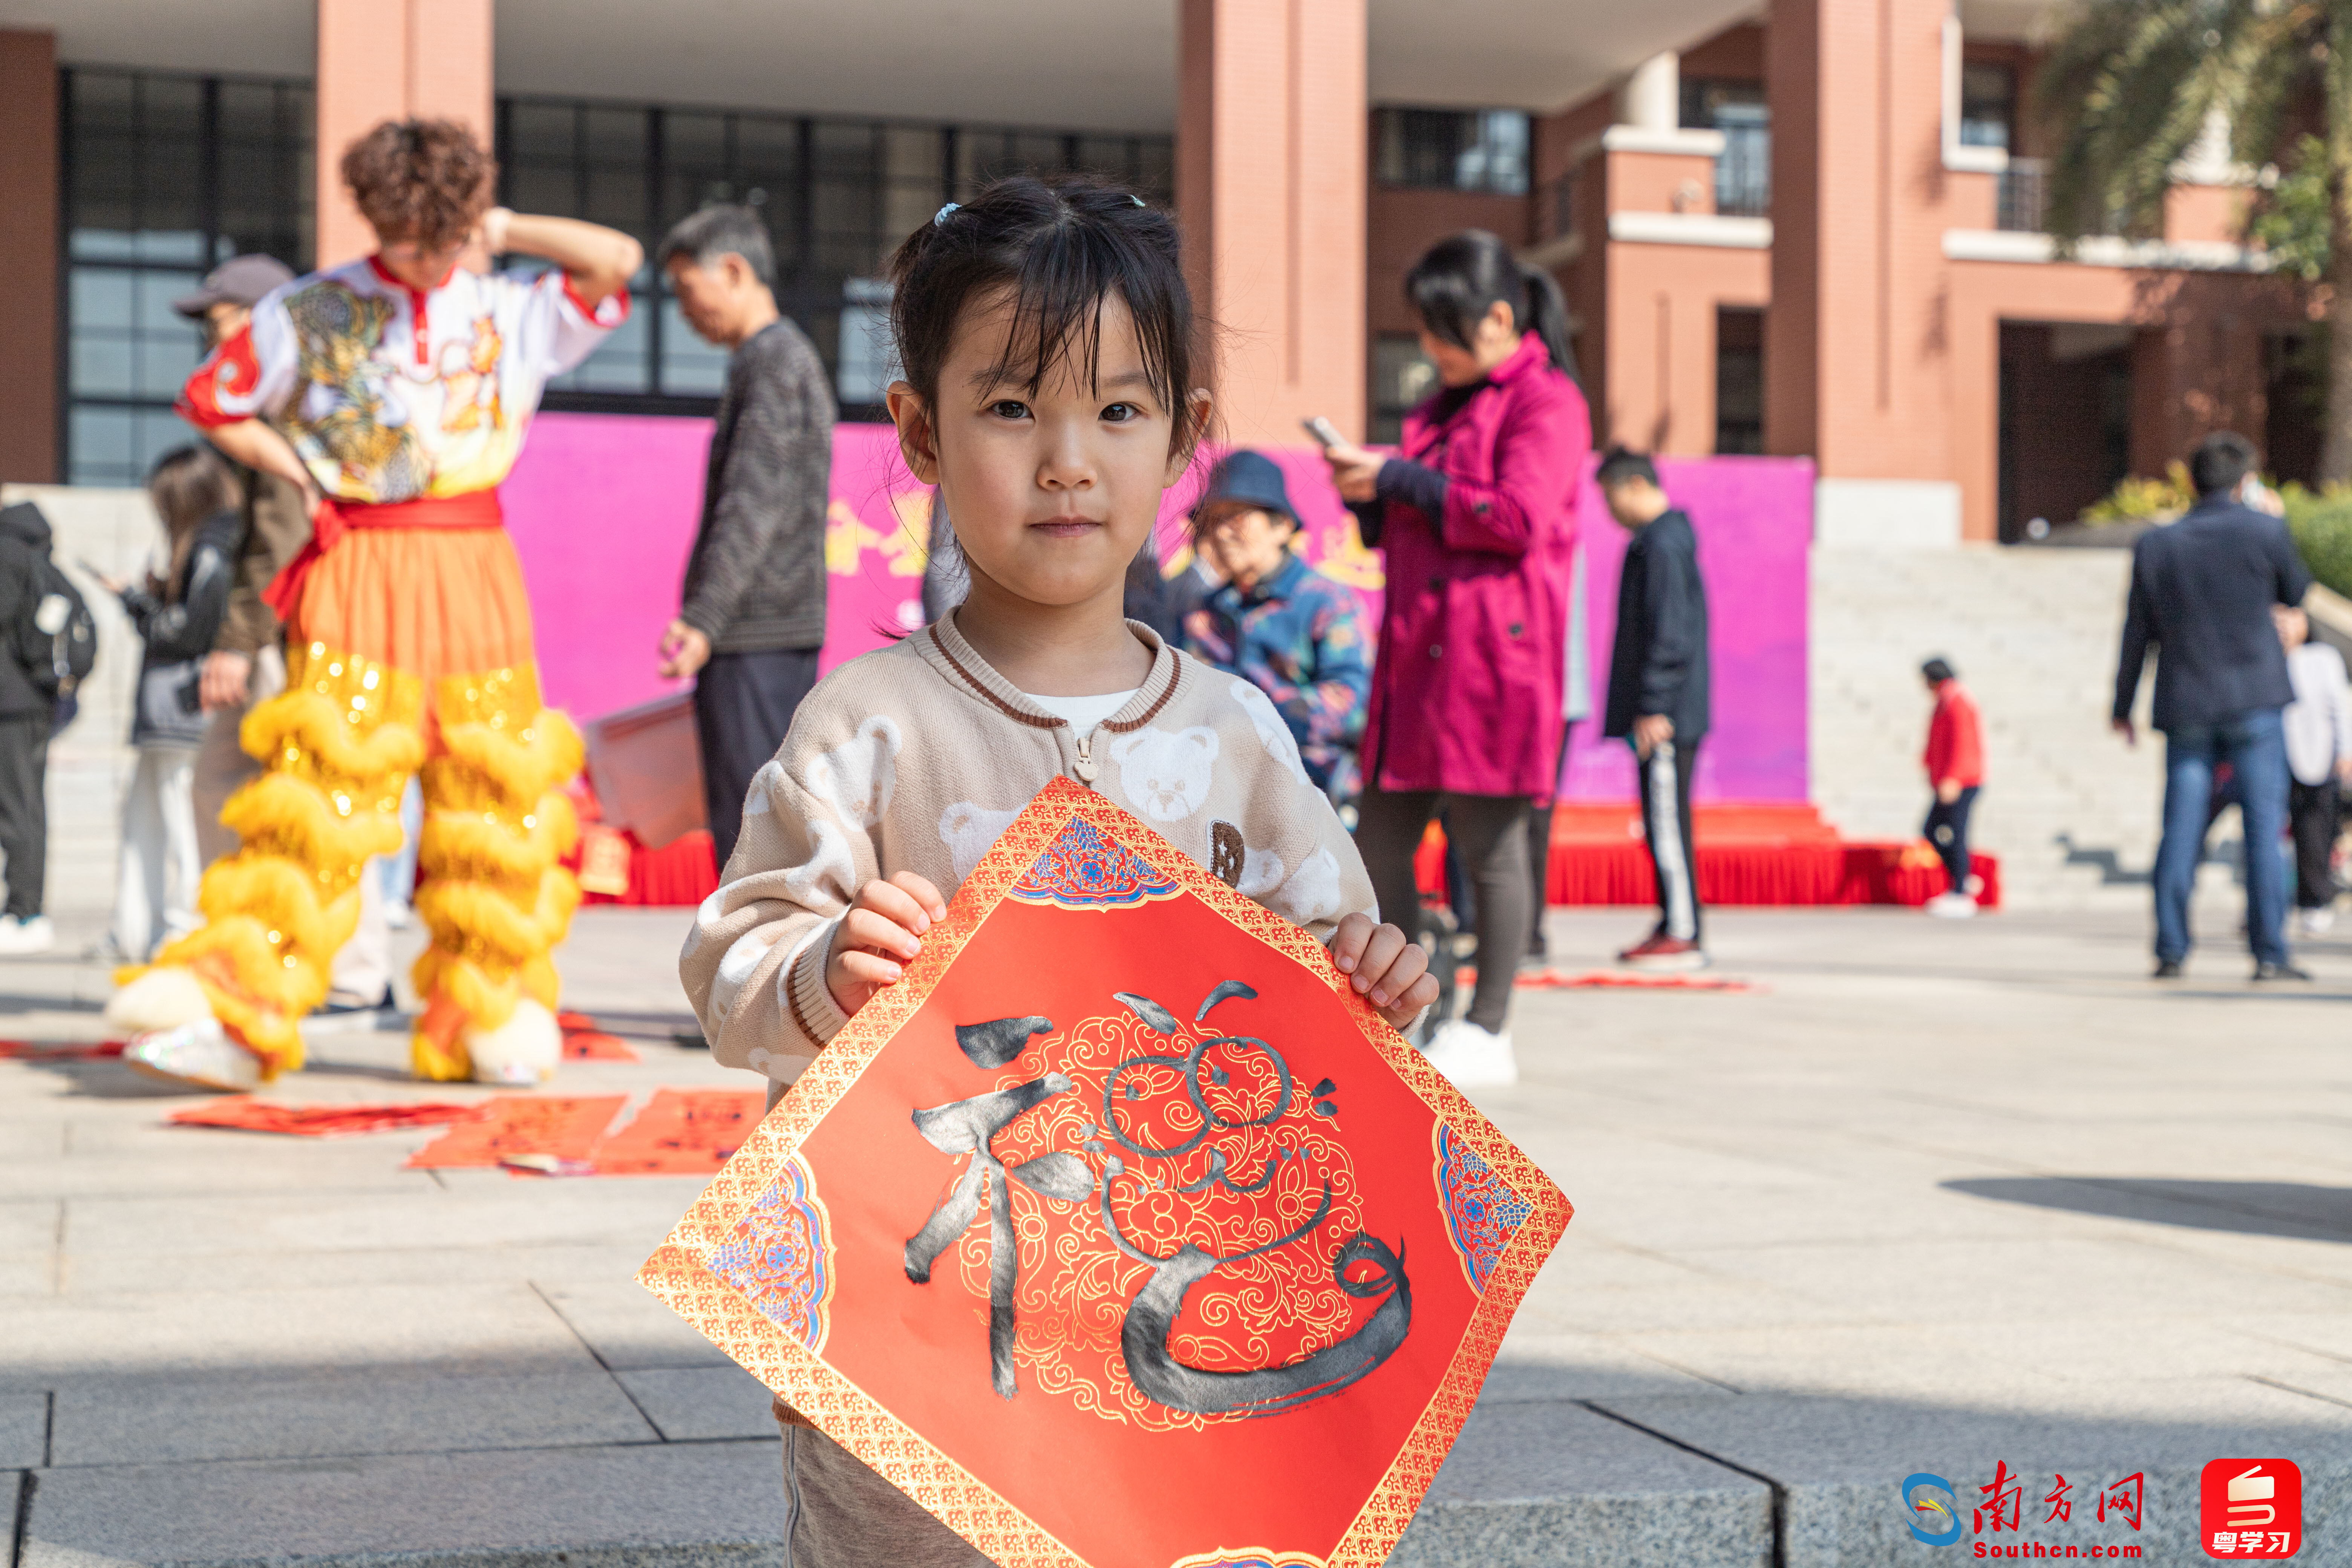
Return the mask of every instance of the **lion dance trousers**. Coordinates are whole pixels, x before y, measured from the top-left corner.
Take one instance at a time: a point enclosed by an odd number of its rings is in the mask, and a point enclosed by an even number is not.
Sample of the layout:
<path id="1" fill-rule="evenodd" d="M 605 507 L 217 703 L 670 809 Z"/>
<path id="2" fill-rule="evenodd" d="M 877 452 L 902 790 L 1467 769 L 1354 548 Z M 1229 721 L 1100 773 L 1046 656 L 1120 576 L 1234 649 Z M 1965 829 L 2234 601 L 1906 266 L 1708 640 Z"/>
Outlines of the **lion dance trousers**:
<path id="1" fill-rule="evenodd" d="M 299 1020 L 327 997 L 331 962 L 358 925 L 361 879 L 369 857 L 396 852 L 403 839 L 397 814 L 408 777 L 421 770 L 426 813 L 417 857 L 424 881 L 414 902 L 433 941 L 411 973 L 424 1008 L 411 1043 L 418 1077 L 449 1080 L 471 1075 L 463 1034 L 505 1025 L 523 997 L 554 1010 L 559 984 L 550 952 L 564 936 L 581 895 L 561 859 L 577 839 L 576 817 L 562 787 L 580 768 L 583 742 L 566 717 L 542 706 L 520 567 L 488 491 L 476 498 L 346 510 L 348 529 L 307 567 L 289 622 L 288 689 L 246 716 L 240 742 L 266 770 L 229 799 L 221 820 L 242 837 L 242 848 L 206 871 L 197 900 L 208 923 L 163 950 L 155 963 L 191 970 L 221 1020 L 262 1058 L 266 1076 L 301 1066 Z"/>

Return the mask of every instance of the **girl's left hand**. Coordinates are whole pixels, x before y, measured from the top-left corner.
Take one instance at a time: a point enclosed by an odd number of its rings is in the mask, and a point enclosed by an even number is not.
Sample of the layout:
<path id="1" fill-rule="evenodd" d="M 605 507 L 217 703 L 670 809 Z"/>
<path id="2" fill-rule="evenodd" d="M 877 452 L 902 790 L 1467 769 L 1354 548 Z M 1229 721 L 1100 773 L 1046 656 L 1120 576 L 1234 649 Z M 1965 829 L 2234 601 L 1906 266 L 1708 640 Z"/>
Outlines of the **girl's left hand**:
<path id="1" fill-rule="evenodd" d="M 1342 917 L 1330 944 L 1330 953 L 1340 971 L 1349 975 L 1356 993 L 1363 994 L 1392 1026 L 1402 1029 L 1438 996 L 1437 978 L 1429 973 L 1426 952 L 1394 924 L 1374 924 L 1370 918 L 1357 911 Z"/>
<path id="2" fill-rule="evenodd" d="M 1322 454 L 1330 467 L 1333 483 L 1342 500 L 1353 502 L 1367 502 L 1375 500 L 1378 476 L 1387 458 L 1350 445 L 1342 444 L 1326 448 Z"/>

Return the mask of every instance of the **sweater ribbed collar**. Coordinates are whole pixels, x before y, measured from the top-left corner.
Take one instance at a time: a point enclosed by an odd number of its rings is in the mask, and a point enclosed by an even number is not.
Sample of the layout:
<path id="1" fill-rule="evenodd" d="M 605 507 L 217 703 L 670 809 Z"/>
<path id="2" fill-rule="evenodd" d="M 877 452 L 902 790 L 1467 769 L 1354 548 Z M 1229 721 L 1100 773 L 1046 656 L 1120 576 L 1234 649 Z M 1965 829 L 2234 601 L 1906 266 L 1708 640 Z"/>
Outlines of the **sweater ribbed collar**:
<path id="1" fill-rule="evenodd" d="M 995 669 L 971 647 L 956 625 L 956 613 L 951 611 L 912 637 L 919 653 L 950 684 L 966 691 L 1018 721 L 1037 729 L 1066 728 L 1066 721 L 1046 711 Z M 1152 665 L 1134 697 L 1102 724 L 1118 734 L 1141 728 L 1168 703 L 1181 678 L 1179 655 L 1148 625 L 1130 619 L 1125 625 L 1152 653 Z"/>

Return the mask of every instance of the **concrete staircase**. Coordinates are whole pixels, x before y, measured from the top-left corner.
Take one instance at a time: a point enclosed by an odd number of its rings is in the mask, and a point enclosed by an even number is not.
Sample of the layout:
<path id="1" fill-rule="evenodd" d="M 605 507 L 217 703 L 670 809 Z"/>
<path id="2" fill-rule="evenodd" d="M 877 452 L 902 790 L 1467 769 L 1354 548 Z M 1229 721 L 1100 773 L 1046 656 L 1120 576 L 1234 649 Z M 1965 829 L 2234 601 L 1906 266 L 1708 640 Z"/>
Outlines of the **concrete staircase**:
<path id="1" fill-rule="evenodd" d="M 1811 740 L 1812 798 L 1848 837 L 1916 837 L 1929 799 L 1919 761 L 1932 705 L 1916 671 L 1927 657 L 1945 656 L 1979 700 L 1986 725 L 1987 783 L 1975 812 L 1972 841 L 2000 857 L 2006 901 L 2013 908 L 2144 908 L 2159 825 L 2162 741 L 2144 734 L 2137 749 L 2126 748 L 2106 723 L 2130 560 L 2126 551 L 1983 549 L 1882 551 L 1820 547 L 1811 556 Z M 2142 685 L 2143 726 L 2149 685 Z"/>

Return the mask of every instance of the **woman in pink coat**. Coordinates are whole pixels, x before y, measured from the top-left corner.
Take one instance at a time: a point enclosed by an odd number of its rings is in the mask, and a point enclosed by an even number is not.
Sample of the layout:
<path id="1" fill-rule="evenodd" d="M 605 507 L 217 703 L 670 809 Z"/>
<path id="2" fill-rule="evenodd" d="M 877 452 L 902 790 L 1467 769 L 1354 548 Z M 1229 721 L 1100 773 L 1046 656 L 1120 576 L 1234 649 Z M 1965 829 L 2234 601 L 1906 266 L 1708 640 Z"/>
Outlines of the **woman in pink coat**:
<path id="1" fill-rule="evenodd" d="M 1405 419 L 1401 456 L 1384 458 L 1345 444 L 1326 450 L 1337 489 L 1358 512 L 1365 542 L 1386 551 L 1386 601 L 1361 753 L 1363 784 L 1357 838 L 1384 912 L 1402 925 L 1417 905 L 1412 857 L 1430 816 L 1444 810 L 1451 842 L 1475 887 L 1479 977 L 1467 1017 L 1444 1024 L 1427 1052 L 1457 1085 L 1516 1082 L 1507 1019 L 1514 976 L 1534 907 L 1527 836 L 1532 805 L 1553 795 L 1561 752 L 1565 646 L 1578 488 L 1591 444 L 1590 413 L 1574 380 L 1564 303 L 1549 274 L 1519 264 L 1496 235 L 1472 229 L 1438 242 L 1408 272 L 1404 288 L 1422 321 L 1421 347 L 1437 367 L 1441 388 Z"/>

